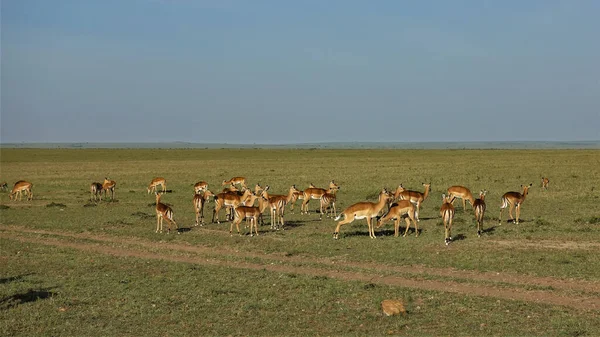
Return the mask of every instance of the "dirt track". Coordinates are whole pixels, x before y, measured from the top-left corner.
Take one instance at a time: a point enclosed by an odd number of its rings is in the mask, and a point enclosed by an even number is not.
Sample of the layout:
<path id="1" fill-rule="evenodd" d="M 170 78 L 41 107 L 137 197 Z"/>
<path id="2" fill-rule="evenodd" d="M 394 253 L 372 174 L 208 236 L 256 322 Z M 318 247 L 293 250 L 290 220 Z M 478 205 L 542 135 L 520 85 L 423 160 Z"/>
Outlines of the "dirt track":
<path id="1" fill-rule="evenodd" d="M 159 243 L 136 238 L 135 239 L 85 233 L 71 233 L 55 231 L 31 230 L 23 227 L 11 226 L 1 228 L 2 237 L 23 242 L 69 248 L 114 256 L 127 257 L 236 268 L 329 277 L 343 280 L 356 281 L 469 295 L 518 300 L 545 304 L 565 306 L 582 310 L 600 310 L 600 283 L 580 280 L 568 280 L 545 277 L 537 277 L 506 273 L 464 271 L 447 268 L 435 268 L 420 266 L 390 266 L 373 263 L 336 263 L 331 260 L 318 258 L 239 252 L 230 249 L 196 246 L 183 243 Z M 231 258 L 252 258 L 261 259 L 265 263 L 252 263 L 241 261 L 232 261 Z M 157 254 L 151 251 L 158 249 L 169 253 Z M 531 290 L 532 287 L 549 288 L 541 290 Z M 41 238 L 35 234 L 55 236 Z M 422 279 L 431 276 L 441 279 Z"/>

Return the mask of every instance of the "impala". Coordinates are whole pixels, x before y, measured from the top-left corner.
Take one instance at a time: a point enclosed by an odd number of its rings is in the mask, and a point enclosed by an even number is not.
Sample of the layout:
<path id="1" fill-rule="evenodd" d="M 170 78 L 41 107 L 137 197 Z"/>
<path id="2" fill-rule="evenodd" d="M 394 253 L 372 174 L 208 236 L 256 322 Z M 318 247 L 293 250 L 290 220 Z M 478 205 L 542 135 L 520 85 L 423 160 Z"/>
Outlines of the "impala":
<path id="1" fill-rule="evenodd" d="M 301 213 L 309 214 L 308 207 L 308 202 L 312 199 L 320 199 L 324 194 L 328 192 L 328 191 L 322 188 L 310 187 L 304 190 L 303 197 L 303 202 L 301 208 Z M 332 180 L 329 184 L 329 190 L 333 189 L 335 192 L 341 188 Z M 323 213 L 323 209 L 320 209 L 320 212 Z"/>
<path id="2" fill-rule="evenodd" d="M 499 219 L 499 223 L 502 224 L 502 215 L 503 211 L 506 207 L 510 205 L 509 214 L 510 218 L 515 224 L 519 223 L 520 212 L 521 206 L 525 199 L 528 193 L 528 191 L 532 184 L 528 185 L 520 185 L 523 189 L 523 193 L 515 192 L 509 192 L 505 193 L 502 197 L 502 202 Z M 513 218 L 513 209 L 516 208 L 516 222 Z"/>
<path id="3" fill-rule="evenodd" d="M 443 203 L 440 209 L 440 215 L 441 215 L 445 230 L 445 244 L 448 245 L 452 241 L 451 230 L 455 211 L 454 207 L 451 202 L 451 196 L 442 195 L 442 199 Z"/>
<path id="4" fill-rule="evenodd" d="M 339 231 L 341 226 L 352 222 L 357 219 L 365 219 L 366 217 L 370 237 L 375 239 L 374 228 L 374 224 L 372 224 L 372 218 L 377 217 L 379 213 L 385 206 L 387 202 L 391 197 L 387 190 L 385 188 L 381 191 L 379 200 L 377 203 L 369 202 L 360 202 L 352 205 L 347 208 L 334 219 L 338 222 L 339 220 L 332 238 L 338 239 L 339 235 Z M 343 216 L 345 220 L 339 221 Z"/>
<path id="5" fill-rule="evenodd" d="M 168 224 L 168 234 L 171 230 L 171 224 L 175 225 L 175 229 L 178 230 L 178 227 L 176 223 L 173 218 L 173 210 L 167 205 L 160 202 L 161 193 L 156 193 L 156 206 L 157 224 L 156 233 L 160 232 L 161 234 L 163 231 L 163 219 L 167 220 Z"/>
<path id="6" fill-rule="evenodd" d="M 466 201 L 469 201 L 470 205 L 474 208 L 474 198 L 470 190 L 467 187 L 457 185 L 455 186 L 448 187 L 447 194 L 451 199 L 453 204 L 455 198 L 460 198 L 462 201 L 463 207 L 463 211 L 466 211 Z"/>
<path id="7" fill-rule="evenodd" d="M 549 179 L 546 177 L 542 177 L 541 180 L 541 184 L 542 188 L 546 189 L 546 190 L 548 189 Z"/>
<path id="8" fill-rule="evenodd" d="M 416 205 L 416 211 L 415 213 L 417 221 L 420 221 L 419 216 L 419 212 L 421 205 L 427 198 L 430 192 L 431 183 L 425 183 L 421 184 L 426 188 L 423 193 L 416 191 L 406 190 L 401 184 L 396 190 L 394 197 L 397 200 L 407 200 Z"/>
<path id="9" fill-rule="evenodd" d="M 199 181 L 201 182 L 197 182 L 194 186 L 194 191 L 196 194 L 202 191 L 206 191 L 208 188 L 208 183 L 204 181 Z"/>
<path id="10" fill-rule="evenodd" d="M 163 193 L 166 191 L 166 179 L 161 177 L 157 177 L 153 179 L 152 180 L 147 189 L 149 195 L 152 192 L 156 193 L 156 189 L 158 185 L 161 185 L 161 189 Z"/>
<path id="11" fill-rule="evenodd" d="M 32 200 L 33 198 L 32 188 L 33 184 L 29 182 L 22 180 L 20 180 L 15 183 L 11 192 L 9 195 L 10 200 L 13 200 L 13 195 L 15 201 L 17 200 L 17 196 L 18 196 L 20 201 L 22 200 L 22 194 L 24 191 L 27 195 L 27 200 Z"/>
<path id="12" fill-rule="evenodd" d="M 293 196 L 289 203 L 287 204 L 290 204 L 290 209 L 292 214 L 294 214 L 293 209 L 294 211 L 295 202 L 298 200 L 304 200 L 304 191 L 296 191 L 298 192 L 294 192 Z M 315 186 L 311 183 L 308 188 L 315 188 Z"/>
<path id="13" fill-rule="evenodd" d="M 240 230 L 239 225 L 243 218 L 250 221 L 250 235 L 253 236 L 253 231 L 252 233 L 253 226 L 257 237 L 258 235 L 258 222 L 262 217 L 262 213 L 267 205 L 267 201 L 264 197 L 260 197 L 258 207 L 252 206 L 237 206 L 233 208 L 234 219 L 230 226 L 230 235 L 232 235 L 233 226 L 235 223 L 238 234 L 240 234 Z"/>
<path id="14" fill-rule="evenodd" d="M 246 189 L 242 195 L 240 195 L 234 192 L 223 192 L 215 195 L 215 208 L 213 211 L 212 223 L 214 223 L 216 218 L 218 223 L 220 223 L 219 214 L 220 208 L 227 207 L 231 208 L 237 206 L 243 202 L 249 197 L 252 192 L 250 190 Z"/>
<path id="15" fill-rule="evenodd" d="M 193 198 L 193 203 L 196 215 L 196 222 L 195 226 L 199 226 L 199 218 L 200 220 L 200 226 L 201 226 L 205 223 L 204 220 L 204 207 L 209 198 L 214 195 L 211 191 L 207 189 L 203 194 L 196 193 Z"/>
<path id="16" fill-rule="evenodd" d="M 405 231 L 403 235 L 405 238 L 410 227 L 410 221 L 412 220 L 415 228 L 416 236 L 419 237 L 418 227 L 417 223 L 415 219 L 415 206 L 409 201 L 405 200 L 401 200 L 392 204 L 389 210 L 383 217 L 378 220 L 377 228 L 381 227 L 388 221 L 393 218 L 395 231 L 394 237 L 399 237 L 399 228 L 401 219 L 405 214 L 406 227 Z"/>
<path id="17" fill-rule="evenodd" d="M 244 177 L 234 177 L 229 180 L 223 180 L 222 185 L 223 186 L 230 184 L 233 185 L 239 184 L 242 187 L 246 188 L 246 178 Z"/>
<path id="18" fill-rule="evenodd" d="M 282 229 L 284 229 L 284 217 L 285 205 L 292 199 L 295 192 L 298 191 L 294 184 L 292 185 L 289 190 L 287 195 L 269 195 L 267 191 L 271 188 L 267 185 L 262 192 L 262 197 L 268 201 L 268 206 L 270 210 L 271 216 L 271 228 L 278 230 L 280 224 Z"/>
<path id="19" fill-rule="evenodd" d="M 331 188 L 324 194 L 323 194 L 320 200 L 320 210 L 321 210 L 319 219 L 322 220 L 323 211 L 324 209 L 326 214 L 327 214 L 327 210 L 329 207 L 330 211 L 328 217 L 336 217 L 337 215 L 336 206 L 335 204 L 337 199 L 336 197 L 336 193 L 337 189 L 333 189 Z"/>
<path id="20" fill-rule="evenodd" d="M 484 215 L 486 208 L 485 200 L 485 196 L 487 192 L 486 190 L 482 190 L 484 191 L 480 191 L 479 199 L 476 199 L 473 204 L 475 216 L 477 223 L 477 229 L 478 237 L 482 236 L 481 235 L 482 230 L 483 226 Z"/>
<path id="21" fill-rule="evenodd" d="M 97 182 L 93 182 L 90 186 L 90 190 L 91 194 L 90 201 L 91 201 L 97 202 L 99 198 L 101 201 L 101 197 L 102 189 L 103 185 L 101 183 Z"/>
<path id="22" fill-rule="evenodd" d="M 112 192 L 111 193 L 111 200 L 114 200 L 115 191 L 116 183 L 115 181 L 108 179 L 110 178 L 105 178 L 103 183 L 102 185 L 102 189 L 104 192 L 106 198 L 107 196 L 108 191 Z"/>

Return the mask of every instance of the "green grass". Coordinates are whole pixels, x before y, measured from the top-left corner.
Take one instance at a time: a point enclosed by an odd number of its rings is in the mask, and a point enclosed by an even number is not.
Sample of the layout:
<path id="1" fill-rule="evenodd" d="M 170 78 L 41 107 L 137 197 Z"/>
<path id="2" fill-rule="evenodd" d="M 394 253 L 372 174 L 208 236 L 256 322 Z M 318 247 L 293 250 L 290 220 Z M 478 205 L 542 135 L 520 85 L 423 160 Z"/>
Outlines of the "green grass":
<path id="1" fill-rule="evenodd" d="M 128 240 L 180 244 L 249 253 L 248 260 L 224 255 L 222 261 L 270 263 L 251 254 L 297 259 L 306 259 L 308 266 L 321 259 L 337 263 L 372 263 L 388 266 L 420 266 L 579 280 L 600 282 L 600 265 L 597 258 L 600 248 L 600 150 L 264 150 L 260 149 L 168 150 L 136 150 L 0 149 L 1 179 L 10 185 L 21 179 L 33 182 L 34 201 L 10 202 L 7 193 L 0 194 L 0 233 L 9 226 L 66 233 L 89 233 Z M 0 260 L 0 286 L 2 335 L 189 335 L 516 335 L 591 335 L 600 330 L 597 311 L 584 311 L 558 306 L 392 286 L 294 273 L 284 273 L 130 257 L 117 257 L 42 244 L 24 243 L 3 235 Z M 401 183 L 408 188 L 422 191 L 421 182 L 432 182 L 432 192 L 421 209 L 420 237 L 393 238 L 393 224 L 377 230 L 378 240 L 369 239 L 365 219 L 342 227 L 339 241 L 331 239 L 336 222 L 313 213 L 318 202 L 310 201 L 312 215 L 299 215 L 300 203 L 295 204 L 296 214 L 286 213 L 287 230 L 274 232 L 263 226 L 257 238 L 229 236 L 229 223 L 193 227 L 195 217 L 191 200 L 195 181 L 206 180 L 213 192 L 221 190 L 220 181 L 239 175 L 246 176 L 250 184 L 270 185 L 273 193 L 285 193 L 292 183 L 302 189 L 310 183 L 324 187 L 333 178 L 341 188 L 338 195 L 338 212 L 353 203 L 373 198 L 382 187 L 394 188 Z M 474 217 L 469 204 L 465 213 L 458 205 L 453 235 L 459 239 L 446 248 L 438 211 L 445 188 L 457 184 L 468 186 L 474 194 L 487 188 L 486 233 L 478 239 Z M 179 235 L 155 234 L 154 196 L 146 193 L 147 184 L 156 176 L 166 177 L 169 191 L 161 199 L 172 206 L 179 226 L 191 229 Z M 501 194 L 534 183 L 521 211 L 521 224 L 498 223 Z M 116 202 L 90 203 L 89 185 L 106 177 L 117 180 Z M 379 302 L 386 298 L 404 298 L 410 315 L 398 317 L 381 317 Z M 550 177 L 550 188 L 546 191 L 540 188 L 540 176 Z M 210 222 L 213 206 L 211 202 L 204 214 Z M 167 252 L 163 254 L 187 256 L 185 252 Z M 529 286 L 550 292 L 553 288 Z M 72 242 L 88 242 L 74 237 Z"/>

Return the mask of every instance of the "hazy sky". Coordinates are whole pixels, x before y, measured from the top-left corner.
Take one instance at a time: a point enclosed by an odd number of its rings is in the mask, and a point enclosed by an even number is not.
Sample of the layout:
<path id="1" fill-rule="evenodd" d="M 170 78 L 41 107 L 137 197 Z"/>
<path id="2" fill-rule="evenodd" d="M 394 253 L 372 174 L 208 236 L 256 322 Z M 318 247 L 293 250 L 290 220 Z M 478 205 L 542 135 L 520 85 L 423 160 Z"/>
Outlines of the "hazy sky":
<path id="1" fill-rule="evenodd" d="M 447 141 L 600 140 L 600 0 L 506 0 L 438 1 L 271 0 L 1 0 L 1 142 L 142 142 L 175 141 L 226 143 L 281 143 L 343 141 Z"/>

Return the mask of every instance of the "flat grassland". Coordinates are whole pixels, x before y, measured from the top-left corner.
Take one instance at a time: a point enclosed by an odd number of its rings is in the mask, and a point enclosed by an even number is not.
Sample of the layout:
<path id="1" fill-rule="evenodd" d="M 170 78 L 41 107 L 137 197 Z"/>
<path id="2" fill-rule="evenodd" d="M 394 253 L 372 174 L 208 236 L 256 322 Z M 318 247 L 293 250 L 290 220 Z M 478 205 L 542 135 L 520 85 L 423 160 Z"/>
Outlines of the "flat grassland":
<path id="1" fill-rule="evenodd" d="M 548 335 L 571 336 L 598 335 L 600 323 L 600 150 L 394 150 L 136 149 L 0 149 L 0 180 L 12 185 L 22 179 L 33 182 L 34 201 L 9 201 L 8 192 L 0 193 L 0 335 L 303 335 Z M 274 231 L 267 225 L 259 227 L 259 237 L 229 235 L 229 223 L 210 224 L 214 202 L 205 209 L 208 225 L 194 227 L 193 183 L 205 179 L 213 192 L 221 191 L 221 181 L 240 175 L 247 177 L 248 184 L 270 185 L 272 193 L 285 194 L 292 184 L 303 190 L 311 183 L 324 188 L 333 178 L 341 188 L 338 194 L 338 212 L 355 202 L 375 199 L 383 186 L 393 189 L 401 183 L 407 188 L 422 191 L 422 182 L 430 182 L 433 190 L 421 209 L 420 236 L 394 237 L 392 223 L 376 230 L 377 239 L 369 239 L 365 219 L 342 227 L 339 241 L 332 238 L 336 222 L 329 218 L 319 219 L 316 200 L 310 202 L 311 215 L 299 215 L 300 202 L 296 203 L 294 215 L 287 208 L 285 230 Z M 439 211 L 442 192 L 455 183 L 466 186 L 476 195 L 480 189 L 488 189 L 484 234 L 478 239 L 471 206 L 465 212 L 458 200 L 452 243 L 446 247 Z M 154 196 L 146 194 L 147 183 L 156 176 L 166 177 L 168 191 L 161 200 L 171 205 L 182 234 L 155 234 Z M 522 207 L 520 224 L 498 223 L 500 198 L 506 191 L 520 191 L 520 185 L 534 183 Z M 117 181 L 115 202 L 90 203 L 89 185 L 106 177 Z M 387 317 L 381 313 L 380 302 L 385 299 L 402 299 L 409 314 Z M 549 190 L 541 189 L 540 177 L 550 177 Z"/>

